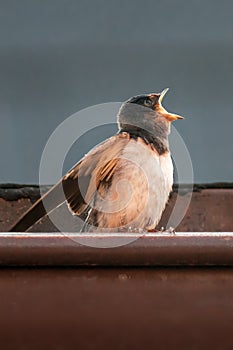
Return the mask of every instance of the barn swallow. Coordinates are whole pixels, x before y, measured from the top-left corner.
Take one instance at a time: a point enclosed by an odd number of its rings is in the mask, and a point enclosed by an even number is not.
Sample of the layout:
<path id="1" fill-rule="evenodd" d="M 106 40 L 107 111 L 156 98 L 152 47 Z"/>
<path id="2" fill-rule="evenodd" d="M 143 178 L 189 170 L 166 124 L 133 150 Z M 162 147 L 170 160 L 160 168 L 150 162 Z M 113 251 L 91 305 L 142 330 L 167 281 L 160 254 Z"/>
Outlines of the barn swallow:
<path id="1" fill-rule="evenodd" d="M 165 89 L 160 93 L 152 93 L 132 97 L 121 105 L 117 116 L 119 132 L 95 147 L 76 164 L 70 171 L 26 212 L 11 229 L 12 232 L 23 232 L 29 230 L 37 222 L 60 205 L 64 200 L 72 214 L 81 218 L 84 224 L 81 231 L 90 231 L 91 226 L 96 232 L 103 229 L 116 232 L 135 230 L 151 231 L 156 227 L 166 206 L 173 183 L 173 167 L 168 140 L 171 122 L 184 118 L 179 115 L 168 112 L 162 105 L 162 100 L 169 89 Z M 45 198 L 47 203 L 46 210 L 43 205 Z"/>

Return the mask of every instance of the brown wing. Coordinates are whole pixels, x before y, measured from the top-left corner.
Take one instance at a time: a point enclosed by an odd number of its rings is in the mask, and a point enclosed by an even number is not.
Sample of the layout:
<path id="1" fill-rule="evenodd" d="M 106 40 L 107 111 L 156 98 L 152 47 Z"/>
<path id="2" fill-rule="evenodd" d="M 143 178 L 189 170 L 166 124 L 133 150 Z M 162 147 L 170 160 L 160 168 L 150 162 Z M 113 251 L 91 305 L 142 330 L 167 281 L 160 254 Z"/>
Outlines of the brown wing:
<path id="1" fill-rule="evenodd" d="M 101 183 L 108 183 L 111 179 L 122 151 L 129 141 L 129 135 L 125 133 L 126 134 L 118 134 L 99 145 L 91 151 L 68 173 L 64 177 L 62 181 L 66 199 L 71 210 L 77 215 L 81 215 L 88 207 Z"/>
<path id="2" fill-rule="evenodd" d="M 118 134 L 98 145 L 93 149 L 68 172 L 59 183 L 55 185 L 28 210 L 16 223 L 10 230 L 12 232 L 23 232 L 27 230 L 46 215 L 50 211 L 52 211 L 66 200 L 71 210 L 76 214 L 82 216 L 85 212 L 100 183 L 110 181 L 119 156 L 122 150 L 127 144 L 129 141 L 129 135 L 126 133 L 122 134 Z M 46 211 L 42 202 L 46 201 Z"/>

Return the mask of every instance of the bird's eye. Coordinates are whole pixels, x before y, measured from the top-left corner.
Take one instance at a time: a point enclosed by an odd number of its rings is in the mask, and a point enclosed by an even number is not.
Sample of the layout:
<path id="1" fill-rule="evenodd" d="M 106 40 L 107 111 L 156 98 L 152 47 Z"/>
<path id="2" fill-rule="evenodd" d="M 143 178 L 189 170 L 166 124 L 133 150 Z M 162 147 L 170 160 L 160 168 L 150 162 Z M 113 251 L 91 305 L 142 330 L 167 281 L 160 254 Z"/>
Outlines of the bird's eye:
<path id="1" fill-rule="evenodd" d="M 144 105 L 149 107 L 152 106 L 152 101 L 150 99 L 146 99 L 144 102 Z"/>

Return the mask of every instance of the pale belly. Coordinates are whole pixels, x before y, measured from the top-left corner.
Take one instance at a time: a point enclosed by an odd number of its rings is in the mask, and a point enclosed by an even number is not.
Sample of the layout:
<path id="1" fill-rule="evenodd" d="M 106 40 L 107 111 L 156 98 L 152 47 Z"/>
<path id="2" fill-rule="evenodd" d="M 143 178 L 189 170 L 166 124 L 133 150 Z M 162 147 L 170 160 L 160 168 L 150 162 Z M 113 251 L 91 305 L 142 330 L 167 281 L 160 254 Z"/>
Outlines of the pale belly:
<path id="1" fill-rule="evenodd" d="M 132 140 L 123 151 L 111 183 L 111 187 L 100 189 L 99 193 L 95 200 L 94 206 L 98 211 L 97 217 L 98 229 L 111 229 L 111 231 L 134 230 L 142 230 L 153 229 L 158 223 L 165 208 L 173 182 L 173 167 L 169 151 L 161 157 L 150 147 L 143 142 Z"/>

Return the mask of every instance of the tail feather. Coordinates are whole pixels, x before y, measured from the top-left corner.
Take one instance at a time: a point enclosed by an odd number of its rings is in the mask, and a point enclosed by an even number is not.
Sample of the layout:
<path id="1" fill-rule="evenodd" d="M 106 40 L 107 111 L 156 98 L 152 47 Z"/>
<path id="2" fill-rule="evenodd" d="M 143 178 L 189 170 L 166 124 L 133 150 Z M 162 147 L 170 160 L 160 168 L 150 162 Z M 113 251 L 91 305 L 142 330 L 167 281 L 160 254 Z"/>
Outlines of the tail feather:
<path id="1" fill-rule="evenodd" d="M 49 212 L 61 204 L 64 200 L 64 194 L 62 186 L 62 181 L 61 181 L 55 185 L 44 195 L 37 201 L 35 202 L 33 206 L 29 208 L 11 228 L 8 232 L 25 232 L 37 222 L 45 216 Z M 46 210 L 43 203 L 43 202 L 46 201 Z"/>

